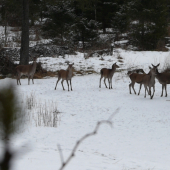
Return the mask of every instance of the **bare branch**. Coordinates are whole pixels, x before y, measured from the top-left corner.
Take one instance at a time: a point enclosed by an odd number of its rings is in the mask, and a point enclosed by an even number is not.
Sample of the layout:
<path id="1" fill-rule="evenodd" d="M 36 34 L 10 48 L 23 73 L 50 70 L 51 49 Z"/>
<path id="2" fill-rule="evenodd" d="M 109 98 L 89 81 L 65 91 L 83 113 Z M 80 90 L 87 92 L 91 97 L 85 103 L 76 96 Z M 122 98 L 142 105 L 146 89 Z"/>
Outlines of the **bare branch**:
<path id="1" fill-rule="evenodd" d="M 72 150 L 71 154 L 70 155 L 64 163 L 63 160 L 63 155 L 61 150 L 59 150 L 60 152 L 60 157 L 62 161 L 62 164 L 59 170 L 63 170 L 65 167 L 75 155 L 75 153 L 80 144 L 86 139 L 91 136 L 95 136 L 93 135 L 97 134 L 98 131 L 100 126 L 103 124 L 109 124 L 112 128 L 112 119 L 115 115 L 115 114 L 119 112 L 119 108 L 117 108 L 113 114 L 106 120 L 104 120 L 97 122 L 96 126 L 92 132 L 86 134 L 81 138 L 77 141 L 73 149 Z"/>
<path id="2" fill-rule="evenodd" d="M 57 145 L 60 155 L 62 165 L 64 162 L 62 151 L 60 145 L 59 144 Z"/>

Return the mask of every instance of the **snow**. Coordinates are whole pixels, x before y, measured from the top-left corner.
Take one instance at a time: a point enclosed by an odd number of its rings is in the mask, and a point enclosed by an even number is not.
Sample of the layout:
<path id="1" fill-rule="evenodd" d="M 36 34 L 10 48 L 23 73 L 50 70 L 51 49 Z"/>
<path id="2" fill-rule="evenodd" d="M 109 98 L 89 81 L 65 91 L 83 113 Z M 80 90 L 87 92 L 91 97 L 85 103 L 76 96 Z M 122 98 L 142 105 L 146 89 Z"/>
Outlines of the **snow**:
<path id="1" fill-rule="evenodd" d="M 18 151 L 18 155 L 13 162 L 13 170 L 28 170 L 32 169 L 41 170 L 55 170 L 60 168 L 61 162 L 58 147 L 60 144 L 65 161 L 66 160 L 75 144 L 83 135 L 93 131 L 97 122 L 102 120 L 106 120 L 119 108 L 118 112 L 113 118 L 113 125 L 112 129 L 109 125 L 102 125 L 96 135 L 85 140 L 78 149 L 75 156 L 65 169 L 74 170 L 109 170 L 113 169 L 120 170 L 169 170 L 170 164 L 170 115 L 169 111 L 170 93 L 170 86 L 167 87 L 168 97 L 160 97 L 162 88 L 158 81 L 156 81 L 156 89 L 154 98 L 151 100 L 148 95 L 145 99 L 143 87 L 140 95 L 129 94 L 129 79 L 125 71 L 117 71 L 113 78 L 113 90 L 106 89 L 102 79 L 102 87 L 99 89 L 99 84 L 100 74 L 94 74 L 81 76 L 74 76 L 72 80 L 73 91 L 63 91 L 60 81 L 55 91 L 54 88 L 58 78 L 35 79 L 34 84 L 28 85 L 28 79 L 21 79 L 21 86 L 16 86 L 16 80 L 7 78 L 0 81 L 0 87 L 6 86 L 10 82 L 15 84 L 17 93 L 23 101 L 23 108 L 25 108 L 26 99 L 32 95 L 36 104 L 36 106 L 31 110 L 26 109 L 26 116 L 30 118 L 26 120 L 25 124 L 20 131 L 11 140 L 12 148 Z M 144 69 L 148 73 L 148 66 L 152 64 L 156 64 L 160 63 L 162 69 L 169 56 L 169 52 L 140 52 L 124 51 L 119 49 L 113 53 L 113 56 L 102 56 L 104 60 L 100 60 L 100 57 L 96 57 L 85 59 L 81 53 L 76 56 L 66 56 L 65 60 L 62 57 L 58 58 L 39 58 L 49 70 L 56 70 L 67 67 L 65 61 L 74 62 L 74 66 L 77 70 L 83 68 L 87 70 L 89 66 L 98 73 L 102 67 L 110 68 L 112 64 L 117 61 L 117 64 L 120 65 L 120 70 L 128 69 L 134 67 L 139 67 Z M 58 116 L 58 122 L 57 127 L 52 127 L 36 126 L 36 119 L 40 104 L 45 105 L 45 102 L 49 107 L 54 103 L 60 113 Z M 135 84 L 135 88 L 137 92 L 140 86 Z M 118 56 L 122 57 L 123 62 L 119 62 Z M 67 89 L 66 81 L 64 83 L 65 89 Z"/>

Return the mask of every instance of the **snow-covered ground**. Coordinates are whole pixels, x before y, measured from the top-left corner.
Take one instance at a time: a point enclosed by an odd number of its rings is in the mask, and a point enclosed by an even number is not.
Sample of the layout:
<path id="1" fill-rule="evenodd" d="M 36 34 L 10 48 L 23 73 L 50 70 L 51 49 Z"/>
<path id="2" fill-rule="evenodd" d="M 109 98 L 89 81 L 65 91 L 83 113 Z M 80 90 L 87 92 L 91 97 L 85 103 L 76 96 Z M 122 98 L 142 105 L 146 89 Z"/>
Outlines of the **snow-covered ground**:
<path id="1" fill-rule="evenodd" d="M 15 84 L 17 93 L 24 100 L 32 95 L 37 106 L 31 110 L 26 111 L 26 114 L 31 114 L 24 127 L 20 131 L 11 141 L 13 148 L 20 151 L 13 164 L 13 170 L 28 170 L 32 169 L 41 170 L 57 170 L 61 165 L 60 154 L 57 146 L 60 145 L 63 153 L 64 161 L 68 157 L 77 140 L 81 138 L 83 135 L 92 131 L 98 121 L 108 119 L 118 107 L 119 109 L 118 113 L 113 118 L 113 127 L 106 125 L 102 125 L 99 130 L 98 134 L 85 140 L 79 147 L 75 157 L 70 162 L 65 169 L 72 170 L 165 170 L 169 170 L 170 166 L 170 114 L 169 110 L 170 106 L 170 86 L 168 86 L 168 98 L 160 97 L 161 93 L 161 86 L 156 80 L 156 89 L 154 98 L 151 101 L 148 95 L 145 99 L 143 87 L 140 95 L 129 94 L 129 84 L 130 80 L 127 76 L 125 71 L 116 72 L 113 78 L 113 90 L 105 89 L 102 79 L 102 88 L 99 88 L 99 84 L 100 74 L 95 74 L 80 76 L 74 76 L 72 80 L 73 91 L 63 91 L 60 82 L 56 91 L 54 89 L 57 78 L 36 79 L 34 85 L 27 85 L 28 79 L 21 79 L 22 86 L 16 86 L 16 80 L 12 79 L 6 79 L 0 80 L 0 87 L 4 86 L 11 81 Z M 104 61 L 97 57 L 91 58 L 85 60 L 82 56 L 67 56 L 65 59 L 61 58 L 40 58 L 39 60 L 46 62 L 46 66 L 49 70 L 53 70 L 66 67 L 65 61 L 75 62 L 75 69 L 80 69 L 80 65 L 86 69 L 91 66 L 97 73 L 103 67 L 111 68 L 112 63 L 118 61 L 117 53 L 122 57 L 123 62 L 118 62 L 118 64 L 122 64 L 120 69 L 125 69 L 138 66 L 148 73 L 148 67 L 151 63 L 156 64 L 160 63 L 160 68 L 163 68 L 164 63 L 169 60 L 169 52 L 139 52 L 123 51 L 121 50 L 112 56 L 103 56 Z M 51 103 L 55 103 L 60 113 L 57 127 L 52 127 L 36 126 L 35 124 L 38 104 L 42 104 L 46 103 L 47 107 L 51 107 Z M 135 88 L 138 92 L 139 85 L 135 84 Z M 64 82 L 65 89 L 67 87 L 66 82 Z"/>

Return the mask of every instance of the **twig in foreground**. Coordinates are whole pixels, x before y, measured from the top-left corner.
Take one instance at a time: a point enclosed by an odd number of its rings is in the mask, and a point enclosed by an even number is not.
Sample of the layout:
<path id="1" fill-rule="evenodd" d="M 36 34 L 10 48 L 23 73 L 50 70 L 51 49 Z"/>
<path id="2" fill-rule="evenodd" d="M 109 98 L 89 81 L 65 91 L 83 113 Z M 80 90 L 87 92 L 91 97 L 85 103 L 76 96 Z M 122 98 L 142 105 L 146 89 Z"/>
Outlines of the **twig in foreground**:
<path id="1" fill-rule="evenodd" d="M 63 170 L 70 161 L 75 155 L 75 153 L 80 144 L 87 138 L 91 136 L 95 136 L 93 135 L 97 134 L 98 131 L 100 126 L 103 124 L 110 124 L 108 125 L 112 126 L 112 121 L 111 121 L 115 114 L 119 112 L 119 108 L 117 108 L 113 114 L 108 118 L 110 119 L 104 120 L 97 122 L 96 126 L 92 132 L 88 133 L 78 140 L 75 145 L 70 155 L 64 163 L 63 158 L 62 154 L 63 155 L 60 147 L 60 149 L 59 149 L 61 161 L 62 163 L 62 165 L 59 170 Z"/>

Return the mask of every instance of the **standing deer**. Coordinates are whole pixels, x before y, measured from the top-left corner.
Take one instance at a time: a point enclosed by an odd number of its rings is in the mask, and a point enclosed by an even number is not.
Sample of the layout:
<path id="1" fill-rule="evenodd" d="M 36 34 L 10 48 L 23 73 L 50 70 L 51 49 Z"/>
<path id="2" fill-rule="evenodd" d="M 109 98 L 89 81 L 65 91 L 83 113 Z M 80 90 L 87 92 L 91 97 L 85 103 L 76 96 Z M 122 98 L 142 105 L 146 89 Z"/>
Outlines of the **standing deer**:
<path id="1" fill-rule="evenodd" d="M 16 67 L 17 77 L 17 85 L 21 85 L 20 79 L 22 75 L 24 75 L 28 76 L 28 86 L 30 83 L 30 78 L 32 79 L 32 83 L 34 84 L 33 77 L 35 73 L 36 69 L 37 63 L 36 64 L 37 57 L 35 57 L 32 64 L 28 65 L 20 65 Z"/>
<path id="2" fill-rule="evenodd" d="M 156 77 L 158 80 L 161 85 L 162 83 L 162 91 L 161 98 L 163 95 L 163 91 L 165 88 L 165 97 L 167 97 L 167 84 L 170 84 L 170 73 L 164 73 L 166 72 L 160 73 L 159 73 L 157 68 L 160 64 L 160 63 L 156 66 L 155 66 L 152 64 L 153 67 L 156 68 Z"/>
<path id="3" fill-rule="evenodd" d="M 146 93 L 147 87 L 149 87 L 149 91 L 148 94 L 150 95 L 150 99 L 152 99 L 154 95 L 155 89 L 155 83 L 156 69 L 158 67 L 156 67 L 151 68 L 150 66 L 150 72 L 143 77 L 141 84 L 143 84 L 145 88 L 145 96 L 144 96 L 146 99 Z M 153 94 L 151 94 L 151 87 L 153 87 Z"/>
<path id="4" fill-rule="evenodd" d="M 132 94 L 131 91 L 131 86 L 133 90 L 136 95 L 136 92 L 134 88 L 135 83 L 141 84 L 140 85 L 139 91 L 138 94 L 139 96 L 142 85 L 142 82 L 143 78 L 145 75 L 149 75 L 150 72 L 147 74 L 142 70 L 144 69 L 138 69 L 141 71 L 136 72 L 136 70 L 133 70 L 133 72 L 129 71 L 131 72 L 128 71 L 127 75 L 128 73 L 130 80 L 131 78 L 131 83 L 129 85 L 129 90 L 130 94 Z M 139 72 L 143 73 L 144 74 L 139 74 Z M 147 88 L 148 94 L 149 92 Z M 149 69 L 151 69 L 150 66 Z"/>
<path id="5" fill-rule="evenodd" d="M 72 87 L 71 80 L 73 76 L 73 67 L 74 63 L 72 64 L 68 64 L 68 66 L 67 70 L 65 70 L 61 69 L 58 73 L 58 79 L 56 83 L 55 90 L 56 90 L 57 85 L 60 79 L 62 79 L 61 83 L 63 88 L 63 90 L 65 90 L 63 85 L 63 81 L 66 80 L 68 87 L 68 92 L 69 90 L 69 84 L 68 80 L 70 80 L 70 84 L 71 90 L 72 92 Z"/>
<path id="6" fill-rule="evenodd" d="M 106 81 L 105 83 L 106 77 L 108 79 L 109 87 L 109 89 L 112 89 L 112 78 L 116 70 L 116 68 L 120 68 L 119 67 L 115 62 L 112 66 L 112 69 L 102 68 L 100 72 L 101 76 L 99 84 L 99 88 L 101 88 L 101 80 L 104 76 L 104 83 L 106 88 L 107 88 Z"/>

